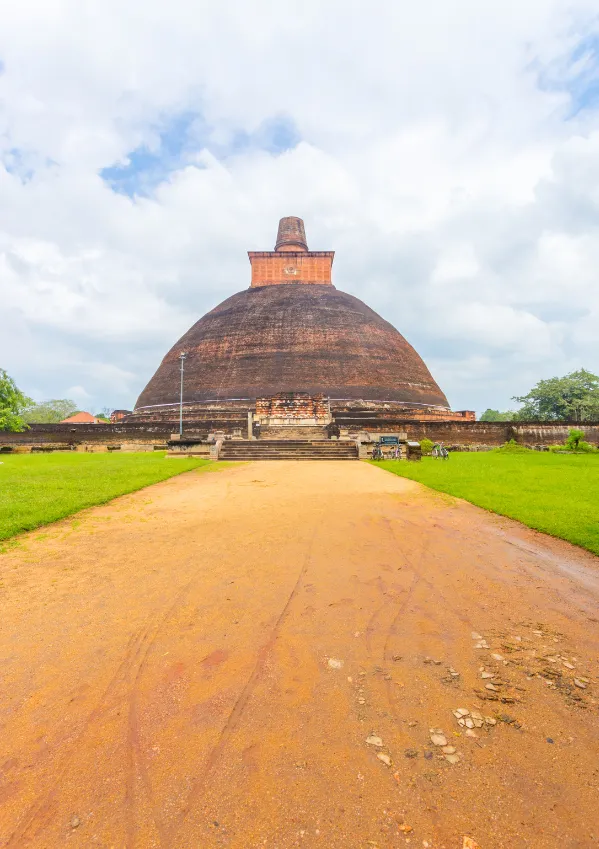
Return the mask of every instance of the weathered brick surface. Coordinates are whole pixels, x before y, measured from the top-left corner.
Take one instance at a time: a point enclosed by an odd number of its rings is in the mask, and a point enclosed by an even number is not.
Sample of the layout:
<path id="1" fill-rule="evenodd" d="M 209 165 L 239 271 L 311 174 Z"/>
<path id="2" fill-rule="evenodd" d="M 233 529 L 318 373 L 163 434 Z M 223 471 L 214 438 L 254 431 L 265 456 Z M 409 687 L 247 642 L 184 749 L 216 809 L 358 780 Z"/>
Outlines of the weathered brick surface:
<path id="1" fill-rule="evenodd" d="M 429 421 L 433 422 L 438 421 L 446 422 L 451 421 L 476 421 L 475 411 L 451 411 L 446 408 L 420 406 L 416 404 L 361 401 L 352 401 L 346 402 L 335 400 L 330 405 L 333 413 L 339 422 L 356 419 L 362 422 L 375 421 L 383 426 L 386 421 L 397 421 L 412 420 L 420 422 Z"/>
<path id="2" fill-rule="evenodd" d="M 304 419 L 313 419 L 325 422 L 329 420 L 329 406 L 326 398 L 321 394 L 314 396 L 295 393 L 278 393 L 278 395 L 257 399 L 255 409 L 256 419 L 286 419 L 291 422 Z"/>
<path id="3" fill-rule="evenodd" d="M 561 424 L 460 421 L 417 421 L 410 419 L 400 419 L 352 416 L 339 416 L 335 419 L 352 434 L 364 430 L 372 433 L 407 432 L 409 440 L 419 440 L 426 438 L 449 445 L 462 446 L 499 446 L 512 439 L 519 443 L 530 446 L 540 445 L 545 446 L 564 443 L 570 428 L 580 428 L 585 434 L 585 439 L 595 445 L 599 444 L 599 423 L 588 424 L 566 423 Z"/>
<path id="4" fill-rule="evenodd" d="M 136 411 L 152 413 L 157 405 L 174 404 L 179 400 L 179 353 L 186 350 L 184 399 L 186 403 L 217 402 L 233 399 L 250 400 L 283 392 L 303 392 L 313 395 L 321 393 L 331 398 L 405 402 L 419 407 L 427 405 L 449 409 L 447 401 L 422 360 L 405 339 L 389 324 L 357 298 L 339 291 L 331 285 L 290 285 L 252 288 L 232 296 L 203 317 L 173 346 L 136 403 Z"/>
<path id="5" fill-rule="evenodd" d="M 32 424 L 28 430 L 18 433 L 0 431 L 0 445 L 21 442 L 26 443 L 30 441 L 39 442 L 78 442 L 82 439 L 93 439 L 102 441 L 107 438 L 124 438 L 133 437 L 140 434 L 145 434 L 149 436 L 171 434 L 171 425 L 145 423 L 141 425 L 137 424 L 89 424 L 71 425 L 58 423 L 56 424 Z"/>
<path id="6" fill-rule="evenodd" d="M 84 444 L 112 446 L 134 443 L 166 446 L 166 442 L 172 433 L 178 430 L 178 418 L 173 417 L 172 421 L 150 422 L 135 422 L 99 425 L 33 424 L 27 431 L 16 433 L 0 431 L 0 448 L 38 445 L 75 446 Z M 231 433 L 236 429 L 247 428 L 247 414 L 222 417 L 215 416 L 198 418 L 192 421 L 186 418 L 184 427 L 186 431 L 204 435 L 219 430 Z"/>
<path id="7" fill-rule="evenodd" d="M 389 416 L 378 419 L 372 416 L 360 417 L 357 413 L 352 417 L 339 417 L 340 426 L 353 434 L 363 430 L 375 433 L 407 433 L 408 439 L 415 440 L 426 438 L 449 445 L 478 446 L 498 446 L 513 438 L 520 443 L 532 446 L 563 443 L 567 437 L 569 429 L 575 427 L 583 430 L 586 440 L 595 445 L 599 445 L 599 423 L 581 424 L 570 422 L 557 424 L 529 423 L 450 421 L 416 421 L 409 419 L 393 419 Z M 130 444 L 164 444 L 178 428 L 178 420 L 174 415 L 172 420 L 154 424 L 140 421 L 121 424 L 89 425 L 39 424 L 22 433 L 0 432 L 0 447 L 42 445 L 57 446 L 89 444 L 107 445 Z M 184 428 L 187 433 L 206 435 L 210 432 L 221 431 L 230 434 L 239 429 L 246 434 L 247 412 L 237 409 L 209 415 L 186 419 Z"/>
<path id="8" fill-rule="evenodd" d="M 216 421 L 236 427 L 247 419 L 247 413 L 252 407 L 247 401 L 239 402 L 229 401 L 226 408 L 215 406 L 211 404 L 193 403 L 185 403 L 183 409 L 183 421 L 192 423 Z M 135 411 L 127 418 L 127 422 L 141 426 L 145 423 L 155 424 L 159 426 L 165 421 L 179 422 L 179 403 L 168 405 L 141 411 Z"/>
<path id="9" fill-rule="evenodd" d="M 539 444 L 543 445 L 562 444 L 566 441 L 570 429 L 575 428 L 582 430 L 585 435 L 585 440 L 595 445 L 599 444 L 599 423 L 580 424 L 580 423 L 571 422 L 559 424 L 537 423 L 513 423 L 508 431 L 508 439 L 513 438 L 517 441 L 532 445 Z"/>
<path id="10" fill-rule="evenodd" d="M 332 267 L 334 252 L 299 252 L 283 248 L 278 252 L 248 252 L 252 270 L 251 283 L 252 287 L 302 283 L 307 284 L 327 284 L 332 285 L 331 280 Z"/>
<path id="11" fill-rule="evenodd" d="M 294 250 L 302 250 L 307 251 L 308 249 L 303 219 L 291 216 L 282 218 L 279 223 L 275 251 Z"/>

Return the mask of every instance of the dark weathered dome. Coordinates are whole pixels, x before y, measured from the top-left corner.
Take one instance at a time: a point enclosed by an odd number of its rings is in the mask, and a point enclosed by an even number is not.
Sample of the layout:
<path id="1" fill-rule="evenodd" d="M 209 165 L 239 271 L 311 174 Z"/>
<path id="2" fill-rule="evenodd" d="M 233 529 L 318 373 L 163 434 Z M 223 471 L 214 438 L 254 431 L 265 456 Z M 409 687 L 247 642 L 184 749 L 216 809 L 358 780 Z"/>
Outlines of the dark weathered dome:
<path id="1" fill-rule="evenodd" d="M 421 358 L 395 328 L 357 298 L 339 291 L 330 284 L 286 283 L 282 285 L 258 285 L 230 297 L 198 321 L 170 350 L 137 401 L 136 409 L 177 403 L 179 399 L 179 354 L 186 351 L 184 393 L 185 403 L 257 398 L 283 392 L 323 393 L 332 399 L 356 399 L 397 402 L 418 406 L 431 405 L 447 408 L 449 404 Z"/>

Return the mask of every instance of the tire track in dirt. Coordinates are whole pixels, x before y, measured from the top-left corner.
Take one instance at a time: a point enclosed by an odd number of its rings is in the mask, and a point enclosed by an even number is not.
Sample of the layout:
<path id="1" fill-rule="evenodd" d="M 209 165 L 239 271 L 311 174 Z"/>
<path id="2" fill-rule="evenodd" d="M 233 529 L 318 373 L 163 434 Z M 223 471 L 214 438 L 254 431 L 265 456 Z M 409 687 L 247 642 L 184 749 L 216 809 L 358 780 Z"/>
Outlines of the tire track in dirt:
<path id="1" fill-rule="evenodd" d="M 10 835 L 6 844 L 7 849 L 20 849 L 32 828 L 38 820 L 42 820 L 49 812 L 59 787 L 67 772 L 71 759 L 93 722 L 102 715 L 108 701 L 112 699 L 113 695 L 117 690 L 127 679 L 129 665 L 132 661 L 132 656 L 136 651 L 143 638 L 144 629 L 140 629 L 131 636 L 127 644 L 124 657 L 97 704 L 86 718 L 80 731 L 58 769 L 53 772 L 53 787 L 39 795 L 30 806 L 15 829 Z"/>
<path id="2" fill-rule="evenodd" d="M 425 536 L 416 558 L 411 550 L 407 556 L 405 545 L 397 544 L 413 574 L 412 582 L 407 589 L 386 632 L 382 656 L 383 665 L 387 666 L 392 660 L 390 648 L 391 639 L 396 636 L 399 622 L 403 618 L 407 608 L 413 598 L 417 588 L 424 579 L 421 572 L 426 554 L 430 547 L 430 536 Z M 397 718 L 396 707 L 398 699 L 394 698 L 392 691 L 392 682 L 385 678 L 385 687 L 387 701 L 394 717 Z M 391 521 L 386 517 L 382 517 L 383 523 L 387 528 L 395 542 L 399 542 Z"/>
<path id="3" fill-rule="evenodd" d="M 400 594 L 387 599 L 373 611 L 369 619 L 364 632 L 366 652 L 370 661 L 375 662 L 379 659 L 384 670 L 390 660 L 390 639 L 396 634 L 397 626 L 412 598 L 422 578 L 415 563 L 412 550 L 407 554 L 403 545 L 398 545 L 402 558 L 402 570 L 405 565 L 412 574 L 411 582 Z M 377 659 L 373 646 L 373 636 L 377 630 L 377 624 L 385 612 L 395 610 L 389 624 L 384 629 L 384 640 L 381 652 L 381 657 Z M 378 516 L 374 524 L 378 524 L 385 528 L 385 532 L 397 542 L 397 537 L 393 532 L 391 522 L 387 517 Z M 396 719 L 396 715 L 390 680 L 385 680 L 385 690 L 387 701 Z M 381 594 L 386 595 L 388 591 L 387 586 L 379 574 L 375 581 L 368 581 L 369 585 L 375 584 Z M 418 565 L 422 564 L 428 545 L 428 539 L 425 537 L 418 555 Z"/>
<path id="4" fill-rule="evenodd" d="M 302 566 L 292 589 L 281 611 L 267 640 L 259 650 L 253 669 L 221 730 L 217 741 L 209 753 L 199 774 L 193 783 L 184 806 L 180 813 L 166 830 L 165 835 L 167 849 L 174 849 L 176 838 L 187 818 L 197 805 L 211 775 L 222 757 L 229 741 L 238 726 L 247 705 L 256 687 L 263 677 L 267 662 L 288 616 L 292 603 L 300 591 L 310 564 L 319 522 L 317 518 L 312 532 Z"/>
<path id="5" fill-rule="evenodd" d="M 198 577 L 194 577 L 178 592 L 169 608 L 147 628 L 144 637 L 146 645 L 141 655 L 137 669 L 133 675 L 133 667 L 130 668 L 131 684 L 129 692 L 129 708 L 127 732 L 128 756 L 128 767 L 126 785 L 127 813 L 126 846 L 130 849 L 134 847 L 137 834 L 137 775 L 139 774 L 157 834 L 161 849 L 169 849 L 168 837 L 160 806 L 155 799 L 150 775 L 146 765 L 141 746 L 138 707 L 139 686 L 152 649 L 161 630 L 180 607 L 184 599 L 198 581 Z"/>
<path id="6" fill-rule="evenodd" d="M 20 849 L 32 831 L 38 832 L 51 820 L 54 802 L 59 792 L 73 758 L 94 722 L 101 718 L 112 702 L 129 701 L 128 742 L 128 765 L 126 797 L 131 804 L 127 806 L 127 846 L 133 846 L 135 827 L 131 825 L 135 807 L 132 789 L 135 783 L 135 764 L 140 761 L 139 733 L 136 706 L 137 688 L 151 649 L 161 628 L 177 608 L 193 583 L 193 578 L 177 595 L 170 606 L 161 617 L 157 615 L 148 623 L 133 634 L 128 641 L 124 657 L 93 710 L 87 716 L 80 731 L 58 769 L 53 771 L 51 788 L 38 796 L 8 839 L 5 849 Z M 153 799 L 149 777 L 144 769 L 146 776 L 144 780 L 155 824 L 161 839 L 161 846 L 167 846 L 163 841 L 164 830 L 158 808 Z M 119 688 L 125 688 L 125 692 L 117 697 Z"/>
<path id="7" fill-rule="evenodd" d="M 151 814 L 159 837 L 159 843 L 161 847 L 165 846 L 164 837 L 164 828 L 160 808 L 155 804 L 150 776 L 145 765 L 140 740 L 138 710 L 139 685 L 146 662 L 159 630 L 157 627 L 153 636 L 149 639 L 149 628 L 144 637 L 147 644 L 137 669 L 131 680 L 128 699 L 129 703 L 127 730 L 127 769 L 125 797 L 126 801 L 126 848 L 134 847 L 137 830 L 137 794 L 136 789 L 138 772 L 150 807 Z M 165 616 L 162 624 L 169 617 Z"/>
<path id="8" fill-rule="evenodd" d="M 470 617 L 431 580 L 424 573 L 423 567 L 427 557 L 431 560 L 435 560 L 434 543 L 443 544 L 438 540 L 439 534 L 444 540 L 450 537 L 441 526 L 435 524 L 434 530 L 424 536 L 422 544 L 416 553 L 413 548 L 406 550 L 405 541 L 406 535 L 399 532 L 397 525 L 411 526 L 413 530 L 421 531 L 421 527 L 412 521 L 401 518 L 392 519 L 387 516 L 381 516 L 380 521 L 394 541 L 409 569 L 414 573 L 414 577 L 396 613 L 387 629 L 382 655 L 383 666 L 387 668 L 392 660 L 390 645 L 393 638 L 398 636 L 398 626 L 409 604 L 413 600 L 419 586 L 427 587 L 429 618 L 437 606 L 459 623 L 462 629 L 473 630 L 474 625 Z M 397 718 L 397 705 L 400 700 L 393 692 L 392 682 L 386 679 L 385 684 L 387 701 L 394 717 Z M 455 627 L 445 627 L 443 641 L 448 644 L 448 634 L 456 634 Z M 438 599 L 438 605 L 431 603 L 434 598 Z M 388 602 L 379 611 L 394 602 Z"/>
<path id="9" fill-rule="evenodd" d="M 479 626 L 473 622 L 470 616 L 463 612 L 463 608 L 458 605 L 443 592 L 440 587 L 420 572 L 420 578 L 432 595 L 436 595 L 443 604 L 443 609 L 455 617 L 462 625 L 471 630 Z M 427 535 L 425 544 L 421 550 L 419 558 L 420 567 L 424 561 L 425 552 L 428 552 L 432 560 L 437 557 L 434 550 L 435 545 L 442 550 L 446 558 L 444 541 L 451 541 L 452 537 L 441 525 L 435 524 L 434 531 Z M 389 529 L 398 546 L 401 547 L 401 539 L 392 521 L 386 519 L 389 525 Z M 407 526 L 411 526 L 415 531 L 420 528 L 417 524 L 409 520 L 400 520 Z M 475 602 L 482 615 L 484 610 L 480 602 Z"/>

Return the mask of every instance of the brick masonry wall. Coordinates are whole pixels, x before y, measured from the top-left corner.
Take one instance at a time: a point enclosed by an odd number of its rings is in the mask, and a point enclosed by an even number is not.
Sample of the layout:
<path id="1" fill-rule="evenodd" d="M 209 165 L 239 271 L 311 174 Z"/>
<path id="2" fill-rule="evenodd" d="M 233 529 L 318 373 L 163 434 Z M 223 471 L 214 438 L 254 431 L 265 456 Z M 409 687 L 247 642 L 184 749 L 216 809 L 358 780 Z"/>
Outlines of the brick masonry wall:
<path id="1" fill-rule="evenodd" d="M 399 404 L 376 404 L 372 402 L 361 402 L 364 406 L 360 407 L 360 402 L 344 402 L 334 399 L 330 404 L 332 412 L 339 424 L 358 418 L 361 421 L 371 420 L 376 422 L 413 420 L 420 422 L 429 421 L 433 422 L 440 421 L 446 422 L 451 421 L 476 421 L 475 411 L 451 411 L 442 408 L 409 406 L 403 406 Z"/>
<path id="2" fill-rule="evenodd" d="M 582 430 L 585 435 L 585 440 L 595 445 L 599 445 L 599 423 L 583 424 L 572 422 L 561 424 L 533 423 L 512 424 L 513 436 L 517 441 L 526 444 L 563 444 L 567 438 L 570 428 L 576 428 Z"/>
<path id="3" fill-rule="evenodd" d="M 452 446 L 485 446 L 496 447 L 512 439 L 519 443 L 530 446 L 560 444 L 564 443 L 570 428 L 580 428 L 585 434 L 585 439 L 595 445 L 599 445 L 599 423 L 588 424 L 566 423 L 561 424 L 533 423 L 450 421 L 423 421 L 383 419 L 378 421 L 368 418 L 361 421 L 357 418 L 352 421 L 343 421 L 342 426 L 349 429 L 350 433 L 356 433 L 362 429 L 372 433 L 407 432 L 408 439 L 417 441 L 426 438 Z"/>
<path id="4" fill-rule="evenodd" d="M 298 252 L 285 250 L 280 252 L 248 252 L 252 269 L 251 287 L 256 287 L 296 283 L 331 284 L 331 275 L 334 252 Z"/>
<path id="5" fill-rule="evenodd" d="M 25 447 L 35 445 L 66 445 L 75 446 L 84 444 L 112 446 L 130 443 L 165 446 L 172 433 L 178 431 L 178 421 L 176 422 L 93 425 L 34 424 L 26 431 L 19 433 L 0 431 L 0 450 L 4 447 Z M 247 417 L 242 419 L 224 420 L 216 418 L 192 422 L 185 422 L 184 427 L 187 432 L 206 436 L 210 432 L 221 430 L 231 434 L 234 429 L 242 429 L 242 433 L 247 433 Z"/>
<path id="6" fill-rule="evenodd" d="M 585 432 L 585 439 L 595 445 L 599 445 L 599 423 L 579 424 L 573 422 L 557 424 L 539 423 L 506 423 L 438 421 L 433 422 L 392 419 L 388 418 L 378 421 L 360 419 L 356 416 L 352 422 L 346 421 L 341 426 L 348 429 L 352 434 L 360 431 L 393 433 L 406 432 L 409 440 L 420 440 L 426 438 L 452 446 L 498 446 L 513 438 L 520 443 L 528 445 L 548 445 L 565 442 L 570 428 L 577 427 Z M 177 427 L 176 423 L 168 422 L 159 424 L 143 423 L 88 425 L 39 424 L 22 433 L 0 432 L 0 447 L 60 444 L 80 445 L 85 443 L 111 445 L 129 443 L 165 444 Z M 187 432 L 204 434 L 218 430 L 231 434 L 234 428 L 241 427 L 243 436 L 247 431 L 247 419 L 231 420 L 215 418 L 209 420 L 187 421 L 184 426 Z"/>
<path id="7" fill-rule="evenodd" d="M 398 421 L 393 424 L 389 421 L 377 423 L 370 423 L 364 428 L 372 433 L 381 432 L 392 432 L 396 429 L 407 433 L 408 440 L 420 441 L 426 437 L 434 442 L 442 442 L 448 445 L 473 445 L 498 446 L 508 441 L 511 437 L 508 430 L 503 423 L 459 422 L 445 421 L 421 421 L 405 420 Z M 349 427 L 351 433 L 355 430 L 355 424 Z"/>
<path id="8" fill-rule="evenodd" d="M 228 423 L 235 427 L 245 426 L 247 422 L 247 412 L 254 409 L 250 402 L 240 402 L 238 406 L 228 409 L 212 408 L 208 405 L 192 404 L 185 404 L 183 408 L 183 417 L 184 425 L 216 421 L 223 423 Z M 128 417 L 127 422 L 139 426 L 144 424 L 161 425 L 172 430 L 178 429 L 179 423 L 179 408 L 177 404 L 143 411 L 143 414 L 135 413 Z"/>
<path id="9" fill-rule="evenodd" d="M 256 399 L 256 418 L 261 419 L 273 418 L 294 420 L 307 419 L 317 419 L 328 420 L 329 415 L 328 404 L 322 393 L 314 396 L 292 393 L 280 393 L 276 396 Z"/>

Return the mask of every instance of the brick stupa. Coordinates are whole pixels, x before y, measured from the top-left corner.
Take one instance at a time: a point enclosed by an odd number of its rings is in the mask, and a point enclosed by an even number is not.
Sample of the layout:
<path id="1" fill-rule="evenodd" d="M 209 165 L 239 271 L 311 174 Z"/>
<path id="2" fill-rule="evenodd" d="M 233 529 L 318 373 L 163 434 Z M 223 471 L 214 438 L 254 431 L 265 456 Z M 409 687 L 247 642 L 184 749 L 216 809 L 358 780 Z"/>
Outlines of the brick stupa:
<path id="1" fill-rule="evenodd" d="M 334 251 L 309 251 L 302 219 L 289 217 L 280 220 L 274 251 L 250 253 L 251 287 L 230 297 L 206 314 L 171 348 L 138 399 L 134 413 L 135 418 L 176 418 L 179 398 L 181 352 L 186 352 L 184 402 L 186 412 L 211 405 L 253 408 L 257 399 L 284 393 L 303 393 L 326 396 L 332 405 L 363 405 L 370 409 L 390 405 L 405 417 L 452 417 L 448 402 L 420 356 L 396 329 L 356 297 L 337 290 L 331 280 Z"/>

